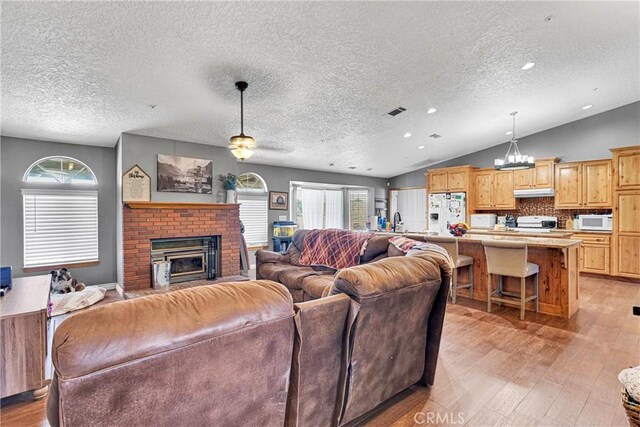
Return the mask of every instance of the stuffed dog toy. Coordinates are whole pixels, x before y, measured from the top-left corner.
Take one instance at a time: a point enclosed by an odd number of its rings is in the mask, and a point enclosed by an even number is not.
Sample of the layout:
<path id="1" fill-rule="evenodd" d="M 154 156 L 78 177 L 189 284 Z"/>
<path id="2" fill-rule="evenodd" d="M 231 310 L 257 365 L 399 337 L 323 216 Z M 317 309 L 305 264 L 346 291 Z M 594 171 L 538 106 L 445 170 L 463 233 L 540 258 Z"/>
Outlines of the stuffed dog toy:
<path id="1" fill-rule="evenodd" d="M 81 291 L 85 289 L 85 284 L 77 281 L 76 279 L 72 277 L 67 268 L 63 268 L 58 270 L 52 270 L 50 273 L 52 277 L 52 291 L 55 293 L 66 293 L 78 291 Z"/>

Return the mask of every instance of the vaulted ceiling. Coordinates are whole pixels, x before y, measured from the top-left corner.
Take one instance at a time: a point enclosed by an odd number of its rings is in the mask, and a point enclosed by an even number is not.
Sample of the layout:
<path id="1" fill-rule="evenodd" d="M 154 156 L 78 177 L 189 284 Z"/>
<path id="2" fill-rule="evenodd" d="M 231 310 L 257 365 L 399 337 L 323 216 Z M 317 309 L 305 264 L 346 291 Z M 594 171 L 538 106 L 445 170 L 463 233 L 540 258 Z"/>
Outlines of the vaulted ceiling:
<path id="1" fill-rule="evenodd" d="M 233 86 L 238 79 L 250 82 L 245 97 L 245 132 L 255 137 L 260 148 L 250 162 L 387 177 L 508 141 L 512 111 L 519 110 L 517 135 L 523 136 L 640 100 L 640 53 L 639 2 L 52 2 L 4 2 L 2 6 L 2 135 L 112 147 L 121 131 L 220 146 L 239 130 L 239 94 Z M 400 106 L 407 110 L 394 118 L 386 113 Z M 531 61 L 536 65 L 527 71 L 520 68 Z M 438 111 L 427 115 L 429 107 Z"/>

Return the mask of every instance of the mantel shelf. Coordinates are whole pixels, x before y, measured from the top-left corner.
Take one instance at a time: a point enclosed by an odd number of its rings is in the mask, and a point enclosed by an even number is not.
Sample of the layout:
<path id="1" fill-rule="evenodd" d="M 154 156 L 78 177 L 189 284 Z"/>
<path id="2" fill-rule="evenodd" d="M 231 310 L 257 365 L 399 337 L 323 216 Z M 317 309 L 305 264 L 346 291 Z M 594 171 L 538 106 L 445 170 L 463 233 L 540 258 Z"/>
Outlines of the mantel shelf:
<path id="1" fill-rule="evenodd" d="M 230 209 L 239 206 L 238 204 L 226 203 L 191 203 L 169 202 L 125 202 L 125 205 L 131 209 L 216 209 L 220 210 L 225 209 Z"/>

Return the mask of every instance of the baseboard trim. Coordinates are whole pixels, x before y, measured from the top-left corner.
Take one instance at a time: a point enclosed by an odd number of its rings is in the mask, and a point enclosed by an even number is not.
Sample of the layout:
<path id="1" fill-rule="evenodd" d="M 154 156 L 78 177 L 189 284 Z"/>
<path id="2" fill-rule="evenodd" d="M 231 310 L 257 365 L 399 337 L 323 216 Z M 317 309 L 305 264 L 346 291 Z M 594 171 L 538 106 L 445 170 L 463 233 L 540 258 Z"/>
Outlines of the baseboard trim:
<path id="1" fill-rule="evenodd" d="M 96 286 L 104 288 L 108 290 L 117 290 L 118 285 L 116 282 L 112 282 L 112 283 L 101 284 L 97 285 L 89 285 L 92 286 Z"/>

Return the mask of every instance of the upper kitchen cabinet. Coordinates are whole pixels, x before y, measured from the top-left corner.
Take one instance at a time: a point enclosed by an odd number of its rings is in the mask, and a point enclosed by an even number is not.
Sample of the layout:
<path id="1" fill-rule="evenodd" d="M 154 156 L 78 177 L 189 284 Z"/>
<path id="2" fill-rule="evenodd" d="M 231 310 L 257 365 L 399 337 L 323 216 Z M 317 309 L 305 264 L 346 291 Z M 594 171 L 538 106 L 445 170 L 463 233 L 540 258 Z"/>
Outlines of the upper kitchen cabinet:
<path id="1" fill-rule="evenodd" d="M 542 158 L 535 161 L 535 167 L 531 169 L 518 170 L 513 172 L 514 180 L 514 190 L 528 189 L 554 188 L 554 165 L 558 162 L 559 158 Z"/>
<path id="2" fill-rule="evenodd" d="M 627 190 L 640 189 L 640 146 L 611 149 L 614 155 L 613 167 L 615 174 L 615 181 L 614 185 L 616 190 Z"/>
<path id="3" fill-rule="evenodd" d="M 488 169 L 476 171 L 474 174 L 475 187 L 474 210 L 504 210 L 515 209 L 516 205 L 516 200 L 514 194 L 514 173 L 511 171 L 499 171 Z"/>
<path id="4" fill-rule="evenodd" d="M 612 208 L 612 166 L 610 160 L 601 161 L 583 162 L 583 204 L 585 207 L 604 208 Z"/>
<path id="5" fill-rule="evenodd" d="M 599 160 L 595 161 L 555 164 L 555 208 L 562 209 L 601 208 L 612 208 L 612 169 L 610 160 Z"/>
<path id="6" fill-rule="evenodd" d="M 428 193 L 457 192 L 470 192 L 471 175 L 474 168 L 470 166 L 458 166 L 455 167 L 429 170 L 426 175 Z"/>

